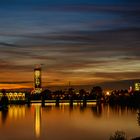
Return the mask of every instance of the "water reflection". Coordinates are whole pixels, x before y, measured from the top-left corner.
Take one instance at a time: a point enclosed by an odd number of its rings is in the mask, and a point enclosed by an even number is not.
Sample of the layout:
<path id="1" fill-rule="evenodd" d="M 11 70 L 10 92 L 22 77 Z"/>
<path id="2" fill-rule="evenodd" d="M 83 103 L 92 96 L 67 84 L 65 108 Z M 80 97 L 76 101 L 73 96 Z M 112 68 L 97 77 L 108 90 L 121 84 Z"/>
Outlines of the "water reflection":
<path id="1" fill-rule="evenodd" d="M 137 113 L 137 120 L 139 127 L 140 125 L 140 108 Z"/>
<path id="2" fill-rule="evenodd" d="M 36 138 L 39 138 L 40 137 L 41 129 L 41 106 L 37 105 L 36 107 L 35 105 L 35 132 Z"/>
<path id="3" fill-rule="evenodd" d="M 4 110 L 2 111 L 1 112 L 1 119 L 3 124 L 5 124 L 5 123 L 7 119 L 8 114 L 8 110 Z"/>
<path id="4" fill-rule="evenodd" d="M 27 140 L 36 139 L 40 140 L 44 139 L 53 140 L 59 139 L 63 140 L 67 139 L 68 140 L 76 138 L 78 140 L 82 140 L 86 139 L 90 140 L 97 139 L 101 139 L 105 136 L 105 140 L 116 130 L 124 130 L 128 135 L 130 132 L 130 137 L 138 136 L 140 129 L 140 109 L 123 106 L 112 106 L 100 104 L 87 104 L 87 107 L 80 104 L 69 106 L 69 104 L 59 104 L 59 106 L 51 105 L 49 104 L 42 108 L 40 104 L 33 104 L 29 107 L 25 106 L 9 106 L 9 109 L 6 111 L 0 111 L 0 134 L 5 138 L 3 139 L 8 140 L 8 136 L 4 134 L 12 135 L 13 139 L 17 139 L 23 136 L 23 132 L 27 132 L 24 134 Z M 102 131 L 102 136 L 97 134 Z M 105 127 L 108 126 L 108 129 Z"/>
<path id="5" fill-rule="evenodd" d="M 95 106 L 91 107 L 92 113 L 93 111 L 94 116 L 99 117 L 101 117 L 102 113 L 102 106 L 103 108 L 102 104 L 98 104 Z"/>
<path id="6" fill-rule="evenodd" d="M 9 106 L 8 110 L 10 119 L 13 119 L 11 120 L 15 119 L 16 120 L 21 118 L 25 118 L 25 108 L 26 110 L 25 106 L 20 106 L 12 105 L 14 106 Z"/>

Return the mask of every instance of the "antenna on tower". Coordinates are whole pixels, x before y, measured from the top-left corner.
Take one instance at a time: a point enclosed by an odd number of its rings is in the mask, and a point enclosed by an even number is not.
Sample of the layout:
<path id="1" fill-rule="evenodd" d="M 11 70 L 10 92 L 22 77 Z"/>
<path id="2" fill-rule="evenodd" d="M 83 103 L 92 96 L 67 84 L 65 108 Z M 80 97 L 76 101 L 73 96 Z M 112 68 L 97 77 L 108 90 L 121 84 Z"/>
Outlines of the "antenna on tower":
<path id="1" fill-rule="evenodd" d="M 69 89 L 71 86 L 71 82 L 69 80 Z"/>

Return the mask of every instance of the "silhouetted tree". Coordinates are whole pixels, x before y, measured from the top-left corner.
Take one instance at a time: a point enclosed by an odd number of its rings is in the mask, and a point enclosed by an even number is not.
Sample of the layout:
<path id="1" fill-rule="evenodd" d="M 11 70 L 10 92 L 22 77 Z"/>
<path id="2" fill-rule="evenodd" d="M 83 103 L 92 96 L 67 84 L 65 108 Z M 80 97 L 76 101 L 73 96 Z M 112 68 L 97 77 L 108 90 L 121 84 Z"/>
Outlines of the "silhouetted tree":
<path id="1" fill-rule="evenodd" d="M 111 136 L 109 140 L 127 140 L 126 134 L 122 131 L 116 131 L 114 135 Z"/>
<path id="2" fill-rule="evenodd" d="M 100 86 L 96 86 L 92 88 L 91 93 L 90 93 L 93 99 L 95 99 L 100 100 L 103 95 L 102 88 Z"/>
<path id="3" fill-rule="evenodd" d="M 48 89 L 44 89 L 46 90 L 42 91 L 42 93 L 41 93 L 44 98 L 47 99 L 52 99 L 52 97 L 51 93 L 53 93 Z"/>
<path id="4" fill-rule="evenodd" d="M 80 89 L 79 91 L 80 97 L 80 99 L 84 99 L 82 98 L 86 95 L 86 91 L 84 89 Z"/>
<path id="5" fill-rule="evenodd" d="M 7 98 L 5 89 L 1 89 L 3 90 L 1 91 L 3 95 L 2 96 L 0 103 L 3 108 L 7 107 L 9 103 L 8 96 Z"/>
<path id="6" fill-rule="evenodd" d="M 140 137 L 135 137 L 137 138 L 133 138 L 132 140 L 140 140 Z"/>

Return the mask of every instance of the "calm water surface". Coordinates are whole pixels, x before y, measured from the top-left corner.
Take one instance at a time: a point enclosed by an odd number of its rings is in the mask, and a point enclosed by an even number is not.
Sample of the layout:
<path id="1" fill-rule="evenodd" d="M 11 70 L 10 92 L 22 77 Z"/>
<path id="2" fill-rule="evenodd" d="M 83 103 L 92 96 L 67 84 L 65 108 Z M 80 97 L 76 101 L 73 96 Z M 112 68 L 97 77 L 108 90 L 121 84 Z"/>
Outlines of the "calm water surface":
<path id="1" fill-rule="evenodd" d="M 121 130 L 125 132 L 129 139 L 130 138 L 140 136 L 140 114 L 139 116 L 140 109 L 136 109 L 132 108 L 124 107 L 123 108 L 118 106 L 114 107 L 110 107 L 109 105 L 101 105 L 91 104 L 84 108 L 79 105 L 74 105 L 72 109 L 68 106 L 70 105 L 62 104 L 58 107 L 55 107 L 55 105 L 48 105 L 43 108 L 38 104 L 34 104 L 29 107 L 25 106 L 10 106 L 8 111 L 4 112 L 0 111 L 0 140 L 58 140 L 108 140 L 111 134 L 117 130 Z"/>

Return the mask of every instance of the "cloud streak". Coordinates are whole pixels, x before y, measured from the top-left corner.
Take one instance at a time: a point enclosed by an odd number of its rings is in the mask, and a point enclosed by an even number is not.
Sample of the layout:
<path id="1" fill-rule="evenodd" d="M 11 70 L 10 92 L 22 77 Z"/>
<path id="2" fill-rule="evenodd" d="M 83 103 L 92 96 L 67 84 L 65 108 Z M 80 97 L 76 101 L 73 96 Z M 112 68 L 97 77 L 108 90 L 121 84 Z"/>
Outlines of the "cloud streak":
<path id="1" fill-rule="evenodd" d="M 0 60 L 1 84 L 19 84 L 33 86 L 33 69 L 36 64 L 44 64 L 43 69 L 43 86 L 52 85 L 65 85 L 70 81 L 74 84 L 89 84 L 115 80 L 134 79 L 139 78 L 140 58 L 140 37 L 139 4 L 135 2 L 121 1 L 117 4 L 112 1 L 111 4 L 106 4 L 97 2 L 89 4 L 88 3 L 83 5 L 81 2 L 76 4 L 71 4 L 60 2 L 62 4 L 46 6 L 46 2 L 44 5 L 37 0 L 36 4 L 32 1 L 29 5 L 25 0 L 26 5 L 25 8 L 22 7 L 23 2 L 14 1 L 13 4 L 3 3 L 3 9 L 1 9 L 0 19 Z M 38 7 L 37 2 L 41 4 Z M 11 82 L 7 82 L 10 78 Z M 17 82 L 21 80 L 22 82 Z"/>

